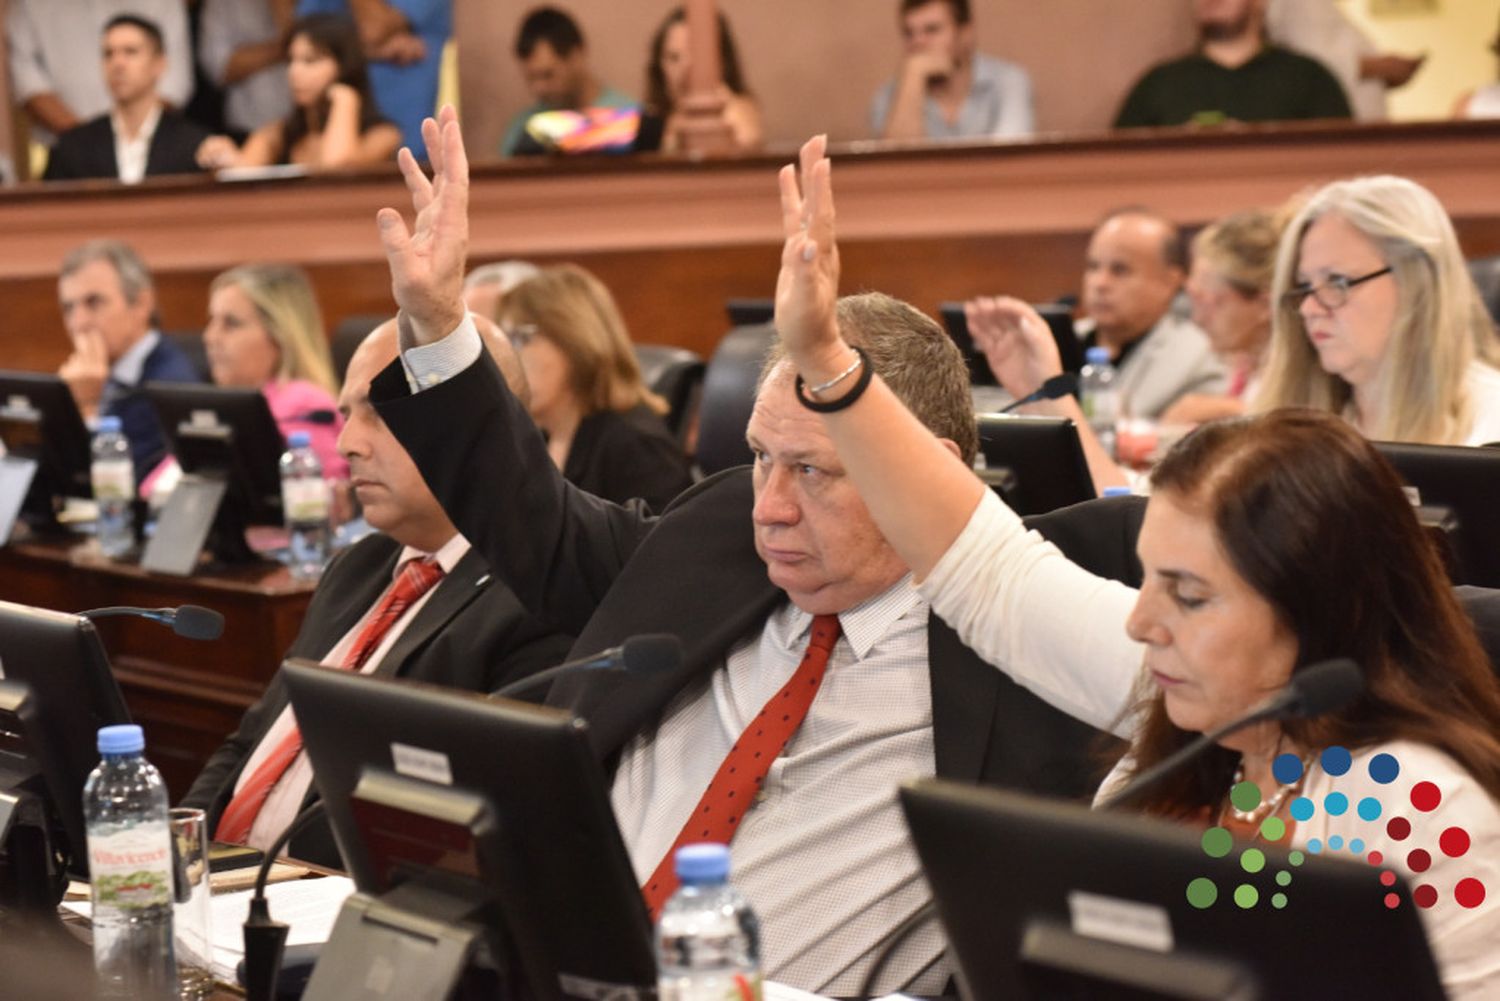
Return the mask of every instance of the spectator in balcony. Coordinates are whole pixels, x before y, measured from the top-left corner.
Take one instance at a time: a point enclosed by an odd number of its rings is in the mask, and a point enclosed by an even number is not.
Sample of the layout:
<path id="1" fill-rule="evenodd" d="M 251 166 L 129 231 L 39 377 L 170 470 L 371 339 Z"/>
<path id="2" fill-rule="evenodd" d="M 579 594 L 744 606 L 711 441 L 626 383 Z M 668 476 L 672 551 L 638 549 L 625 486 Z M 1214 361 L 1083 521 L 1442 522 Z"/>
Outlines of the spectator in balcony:
<path id="1" fill-rule="evenodd" d="M 688 24 L 685 9 L 680 6 L 672 10 L 656 31 L 651 44 L 651 60 L 648 66 L 646 109 L 664 119 L 662 150 L 671 151 L 681 148 L 682 102 L 689 92 L 691 61 Z M 743 150 L 759 149 L 764 143 L 764 126 L 760 105 L 749 91 L 743 78 L 736 46 L 726 18 L 721 10 L 717 15 L 719 58 L 722 80 L 716 96 L 722 103 L 720 118 L 732 138 L 733 148 Z"/>

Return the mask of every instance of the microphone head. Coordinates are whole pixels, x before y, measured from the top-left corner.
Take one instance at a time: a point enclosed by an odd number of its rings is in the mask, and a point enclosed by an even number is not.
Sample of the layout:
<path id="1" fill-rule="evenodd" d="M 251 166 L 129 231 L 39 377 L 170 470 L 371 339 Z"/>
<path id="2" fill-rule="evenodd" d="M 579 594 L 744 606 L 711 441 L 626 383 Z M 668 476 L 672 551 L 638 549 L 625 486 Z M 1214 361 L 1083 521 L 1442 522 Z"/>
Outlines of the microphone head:
<path id="1" fill-rule="evenodd" d="M 184 605 L 175 610 L 171 624 L 176 634 L 195 640 L 216 640 L 222 636 L 225 621 L 222 614 L 210 609 L 193 605 Z"/>
<path id="2" fill-rule="evenodd" d="M 1296 673 L 1286 687 L 1296 694 L 1287 707 L 1285 715 L 1306 718 L 1316 717 L 1339 709 L 1350 703 L 1362 693 L 1365 687 L 1364 677 L 1358 665 L 1350 658 L 1337 658 L 1309 665 Z"/>
<path id="3" fill-rule="evenodd" d="M 621 662 L 626 671 L 632 674 L 644 674 L 668 671 L 680 666 L 682 659 L 682 645 L 679 638 L 672 634 L 644 634 L 628 638 L 621 644 Z"/>

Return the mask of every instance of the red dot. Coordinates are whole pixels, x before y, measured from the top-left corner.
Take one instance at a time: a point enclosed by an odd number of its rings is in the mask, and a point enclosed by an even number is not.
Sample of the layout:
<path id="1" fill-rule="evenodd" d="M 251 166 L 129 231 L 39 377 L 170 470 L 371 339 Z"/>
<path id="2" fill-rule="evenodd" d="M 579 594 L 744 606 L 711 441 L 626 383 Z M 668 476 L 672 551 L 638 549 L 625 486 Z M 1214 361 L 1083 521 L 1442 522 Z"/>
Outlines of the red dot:
<path id="1" fill-rule="evenodd" d="M 1426 871 L 1430 867 L 1431 861 L 1430 855 L 1426 850 L 1420 849 L 1415 849 L 1407 855 L 1407 866 L 1414 872 L 1418 873 Z"/>
<path id="2" fill-rule="evenodd" d="M 1431 782 L 1424 781 L 1415 785 L 1411 790 L 1410 797 L 1413 806 L 1418 810 L 1424 812 L 1430 812 L 1438 807 L 1441 801 L 1441 793 L 1437 786 Z"/>
<path id="3" fill-rule="evenodd" d="M 1391 870 L 1383 870 L 1380 875 L 1380 881 L 1383 886 L 1390 887 L 1394 885 L 1396 881 L 1396 873 Z"/>
<path id="4" fill-rule="evenodd" d="M 1409 836 L 1411 829 L 1409 821 L 1402 817 L 1392 817 L 1387 825 L 1387 833 L 1394 840 L 1399 841 L 1403 840 Z"/>
<path id="5" fill-rule="evenodd" d="M 1436 889 L 1429 884 L 1422 884 L 1415 888 L 1412 895 L 1417 906 L 1426 909 L 1433 907 L 1437 903 L 1438 895 Z"/>
<path id="6" fill-rule="evenodd" d="M 1470 909 L 1478 907 L 1485 899 L 1486 891 L 1483 883 L 1476 879 L 1471 877 L 1460 880 L 1455 888 L 1455 898 L 1460 905 Z"/>
<path id="7" fill-rule="evenodd" d="M 1457 827 L 1450 827 L 1443 831 L 1439 839 L 1439 845 L 1444 854 L 1450 857 L 1456 858 L 1465 854 L 1470 846 L 1470 837 L 1464 829 Z"/>
<path id="8" fill-rule="evenodd" d="M 1367 859 L 1368 863 L 1372 865 L 1380 865 L 1383 861 L 1383 854 L 1379 851 L 1372 851 L 1368 854 Z"/>
<path id="9" fill-rule="evenodd" d="M 1385 906 L 1389 909 L 1396 909 L 1400 903 L 1400 896 L 1395 893 L 1387 893 L 1384 898 Z"/>

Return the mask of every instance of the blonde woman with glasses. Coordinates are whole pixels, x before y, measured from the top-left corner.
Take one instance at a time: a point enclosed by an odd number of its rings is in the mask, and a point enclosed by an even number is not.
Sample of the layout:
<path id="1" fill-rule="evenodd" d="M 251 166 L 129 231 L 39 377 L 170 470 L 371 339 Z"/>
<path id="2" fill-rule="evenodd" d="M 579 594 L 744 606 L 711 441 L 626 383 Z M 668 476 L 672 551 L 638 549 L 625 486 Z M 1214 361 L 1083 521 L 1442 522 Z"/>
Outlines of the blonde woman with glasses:
<path id="1" fill-rule="evenodd" d="M 1289 406 L 1305 406 L 1340 414 L 1370 439 L 1473 446 L 1500 440 L 1500 341 L 1470 277 L 1449 217 L 1431 192 L 1409 180 L 1389 175 L 1334 182 L 1316 192 L 1291 221 L 1282 239 L 1272 291 L 1275 308 L 1271 349 L 1253 409 L 1262 411 Z"/>

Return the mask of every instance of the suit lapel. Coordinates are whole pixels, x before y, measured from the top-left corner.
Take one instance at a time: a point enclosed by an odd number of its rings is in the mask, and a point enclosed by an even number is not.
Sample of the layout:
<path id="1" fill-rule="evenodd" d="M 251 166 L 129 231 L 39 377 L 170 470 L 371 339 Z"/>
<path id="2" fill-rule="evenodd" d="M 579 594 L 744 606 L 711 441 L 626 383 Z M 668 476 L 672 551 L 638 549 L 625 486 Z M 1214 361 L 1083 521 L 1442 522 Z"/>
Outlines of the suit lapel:
<path id="1" fill-rule="evenodd" d="M 436 586 L 432 594 L 371 673 L 387 677 L 399 674 L 409 658 L 491 583 L 491 577 L 481 556 L 472 548 Z"/>
<path id="2" fill-rule="evenodd" d="M 983 662 L 960 641 L 956 633 L 934 613 L 929 613 L 928 652 L 932 702 L 935 769 L 938 776 L 963 781 L 978 781 L 982 774 L 996 717 L 996 708 L 1001 686 L 1001 672 Z"/>

